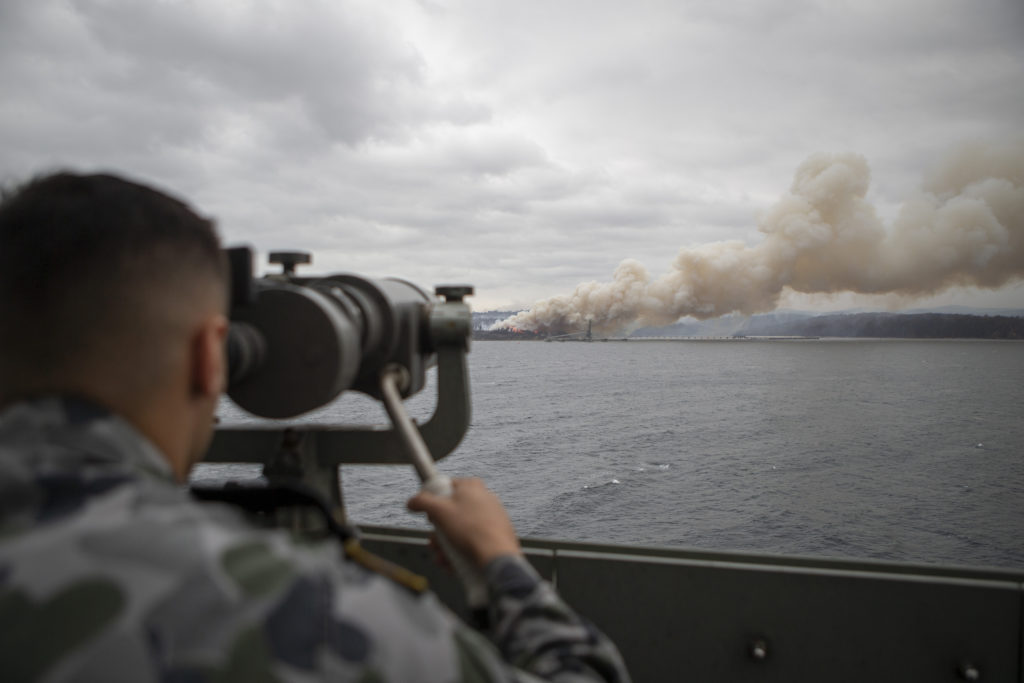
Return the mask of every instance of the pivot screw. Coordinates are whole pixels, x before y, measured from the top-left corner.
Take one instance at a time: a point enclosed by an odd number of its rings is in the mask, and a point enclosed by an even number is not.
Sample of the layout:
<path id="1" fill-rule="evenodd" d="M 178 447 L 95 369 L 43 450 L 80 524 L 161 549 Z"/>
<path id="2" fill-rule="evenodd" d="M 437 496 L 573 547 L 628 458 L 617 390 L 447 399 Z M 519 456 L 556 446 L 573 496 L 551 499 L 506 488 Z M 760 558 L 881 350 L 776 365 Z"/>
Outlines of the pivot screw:
<path id="1" fill-rule="evenodd" d="M 435 294 L 439 296 L 443 296 L 447 302 L 461 302 L 464 297 L 473 295 L 475 289 L 470 285 L 440 285 L 435 288 Z"/>

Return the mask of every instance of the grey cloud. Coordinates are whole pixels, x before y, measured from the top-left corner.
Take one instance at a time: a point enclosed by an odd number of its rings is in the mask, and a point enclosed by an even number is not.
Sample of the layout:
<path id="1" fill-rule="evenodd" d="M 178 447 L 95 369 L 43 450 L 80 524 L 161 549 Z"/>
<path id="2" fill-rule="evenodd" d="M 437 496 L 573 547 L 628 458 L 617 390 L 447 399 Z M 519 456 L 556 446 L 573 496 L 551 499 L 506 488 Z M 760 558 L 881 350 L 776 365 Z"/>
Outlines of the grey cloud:
<path id="1" fill-rule="evenodd" d="M 1 75 L 7 93 L 14 93 L 0 109 L 5 147 L 25 164 L 48 146 L 66 159 L 113 160 L 135 166 L 158 154 L 167 157 L 186 149 L 224 156 L 251 154 L 258 163 L 271 156 L 286 164 L 295 154 L 311 154 L 335 144 L 357 145 L 371 139 L 401 138 L 420 126 L 447 120 L 461 126 L 488 119 L 486 107 L 461 93 L 436 95 L 423 81 L 421 57 L 390 24 L 329 2 L 307 3 L 299 13 L 283 6 L 255 11 L 214 2 L 160 3 L 101 2 L 96 0 L 20 2 L 5 3 Z M 249 149 L 232 148 L 231 134 L 251 139 Z M 191 153 L 181 161 L 195 161 Z"/>
<path id="2" fill-rule="evenodd" d="M 873 0 L 860 3 L 642 0 L 627 7 L 610 0 L 508 3 L 501 0 L 282 3 L 258 9 L 226 2 L 140 3 L 124 0 L 5 0 L 0 6 L 0 141 L 5 151 L 0 174 L 6 180 L 55 166 L 118 169 L 172 188 L 218 218 L 226 237 L 265 249 L 286 246 L 317 250 L 317 268 L 364 268 L 373 273 L 397 273 L 426 282 L 475 278 L 495 295 L 482 291 L 478 301 L 533 300 L 606 275 L 622 258 L 634 257 L 658 274 L 680 247 L 729 239 L 758 242 L 757 217 L 788 189 L 794 168 L 815 151 L 860 152 L 874 171 L 868 200 L 890 219 L 940 154 L 960 139 L 992 139 L 1017 129 L 1024 118 L 1022 11 L 1019 1 Z"/>
<path id="3" fill-rule="evenodd" d="M 206 2 L 181 4 L 117 3 L 80 0 L 75 3 L 96 39 L 110 52 L 140 63 L 140 68 L 126 72 L 123 82 L 114 84 L 115 89 L 165 91 L 183 107 L 227 99 L 259 103 L 278 102 L 292 98 L 300 102 L 310 120 L 320 126 L 331 140 L 354 144 L 368 137 L 386 135 L 406 124 L 405 114 L 417 120 L 425 113 L 407 93 L 421 83 L 421 61 L 413 49 L 340 3 L 307 2 L 304 11 L 296 12 L 284 5 L 260 7 L 259 11 L 240 11 L 240 7 Z"/>

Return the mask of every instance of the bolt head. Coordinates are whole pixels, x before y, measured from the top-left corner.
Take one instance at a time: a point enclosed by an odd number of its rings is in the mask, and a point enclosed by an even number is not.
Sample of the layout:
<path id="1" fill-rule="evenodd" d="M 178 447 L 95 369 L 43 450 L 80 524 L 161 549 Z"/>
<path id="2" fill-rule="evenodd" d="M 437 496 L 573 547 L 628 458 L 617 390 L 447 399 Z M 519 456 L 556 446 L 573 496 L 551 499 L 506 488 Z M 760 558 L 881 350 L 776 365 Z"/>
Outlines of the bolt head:
<path id="1" fill-rule="evenodd" d="M 759 639 L 754 641 L 750 644 L 749 653 L 754 660 L 762 661 L 768 658 L 768 646 L 766 641 L 762 639 Z"/>
<path id="2" fill-rule="evenodd" d="M 969 663 L 965 663 L 960 670 L 961 679 L 969 681 L 980 681 L 980 672 L 977 667 Z"/>

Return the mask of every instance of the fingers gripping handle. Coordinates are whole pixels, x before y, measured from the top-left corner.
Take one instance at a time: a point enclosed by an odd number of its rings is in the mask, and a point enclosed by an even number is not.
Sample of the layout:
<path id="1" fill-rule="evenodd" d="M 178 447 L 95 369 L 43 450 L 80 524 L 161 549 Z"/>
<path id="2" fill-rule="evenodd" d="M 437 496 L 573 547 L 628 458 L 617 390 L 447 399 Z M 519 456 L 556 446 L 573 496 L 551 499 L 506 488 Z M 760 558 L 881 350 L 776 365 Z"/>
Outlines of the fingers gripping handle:
<path id="1" fill-rule="evenodd" d="M 403 368 L 395 367 L 383 371 L 380 381 L 381 393 L 384 405 L 394 428 L 421 480 L 423 489 L 437 495 L 451 497 L 453 489 L 451 479 L 437 471 L 433 458 L 417 427 L 404 410 L 400 388 L 407 379 Z M 474 611 L 481 610 L 487 606 L 487 588 L 482 574 L 467 557 L 456 549 L 440 530 L 436 530 L 437 540 L 464 587 L 469 607 Z"/>
<path id="2" fill-rule="evenodd" d="M 469 558 L 454 547 L 445 534 L 438 529 L 435 529 L 436 539 L 446 557 L 463 585 L 466 595 L 468 605 L 471 610 L 478 610 L 486 607 L 488 602 L 488 595 L 486 583 L 480 570 L 474 566 Z M 453 491 L 451 477 L 435 472 L 434 476 L 424 481 L 422 487 L 424 491 L 440 496 L 451 497 Z"/>

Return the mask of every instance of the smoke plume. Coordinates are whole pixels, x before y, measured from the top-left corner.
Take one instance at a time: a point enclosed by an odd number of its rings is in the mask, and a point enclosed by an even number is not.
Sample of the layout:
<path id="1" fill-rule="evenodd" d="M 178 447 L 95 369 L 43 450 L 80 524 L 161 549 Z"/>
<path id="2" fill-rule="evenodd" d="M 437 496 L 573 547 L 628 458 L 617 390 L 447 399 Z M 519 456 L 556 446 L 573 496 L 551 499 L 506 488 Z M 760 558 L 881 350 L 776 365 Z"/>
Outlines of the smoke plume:
<path id="1" fill-rule="evenodd" d="M 933 294 L 954 286 L 999 287 L 1024 276 L 1024 138 L 1006 146 L 962 146 L 927 178 L 919 195 L 904 203 L 891 226 L 885 226 L 865 198 L 871 177 L 866 160 L 857 154 L 814 154 L 798 167 L 790 190 L 759 218 L 759 229 L 765 237 L 753 247 L 737 240 L 682 247 L 669 272 L 654 280 L 637 260 L 626 259 L 615 269 L 611 282 L 578 284 L 573 293 L 544 300 L 494 326 L 556 332 L 586 329 L 590 319 L 596 332 L 611 333 L 641 326 L 669 325 L 685 315 L 705 319 L 733 312 L 749 314 L 774 310 L 785 287 L 802 293 L 854 292 L 868 294 L 894 293 L 913 297 Z"/>

